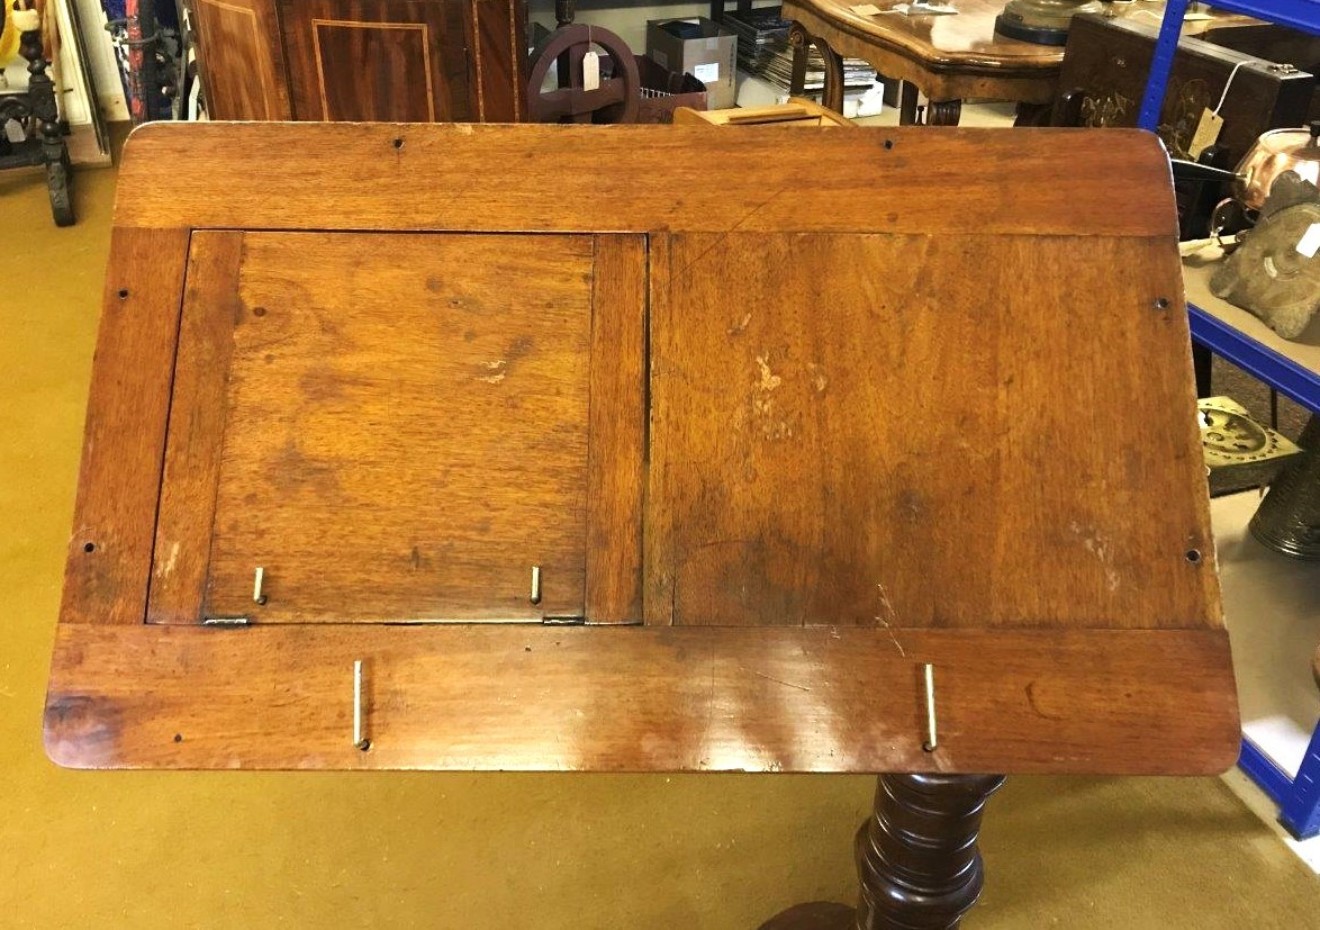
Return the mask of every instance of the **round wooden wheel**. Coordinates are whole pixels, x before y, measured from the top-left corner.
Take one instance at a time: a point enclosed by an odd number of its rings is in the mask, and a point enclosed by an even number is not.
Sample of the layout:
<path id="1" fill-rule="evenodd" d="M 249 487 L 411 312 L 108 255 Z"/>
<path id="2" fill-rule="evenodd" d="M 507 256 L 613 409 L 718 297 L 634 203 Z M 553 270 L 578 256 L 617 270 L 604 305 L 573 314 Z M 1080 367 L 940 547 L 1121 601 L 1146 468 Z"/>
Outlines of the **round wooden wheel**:
<path id="1" fill-rule="evenodd" d="M 628 46 L 613 32 L 584 24 L 572 24 L 556 29 L 533 52 L 528 85 L 528 113 L 531 121 L 546 123 L 630 123 L 636 120 L 640 105 L 640 79 L 636 62 Z M 588 91 L 583 85 L 583 59 L 593 45 L 601 51 L 600 86 Z M 560 71 L 560 88 L 548 91 L 542 90 L 547 75 L 562 57 L 568 66 Z M 562 86 L 566 72 L 569 86 Z"/>

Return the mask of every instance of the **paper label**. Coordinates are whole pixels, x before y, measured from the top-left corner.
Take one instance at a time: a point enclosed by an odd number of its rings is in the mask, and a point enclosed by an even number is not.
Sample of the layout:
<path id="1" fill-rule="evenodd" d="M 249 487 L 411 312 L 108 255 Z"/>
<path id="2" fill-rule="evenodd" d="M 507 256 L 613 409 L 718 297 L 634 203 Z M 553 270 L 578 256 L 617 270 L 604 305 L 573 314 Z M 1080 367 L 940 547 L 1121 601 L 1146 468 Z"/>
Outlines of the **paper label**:
<path id="1" fill-rule="evenodd" d="M 590 91 L 598 89 L 600 85 L 600 70 L 599 53 L 593 50 L 589 50 L 584 54 L 582 63 L 583 73 L 583 91 Z"/>
<path id="2" fill-rule="evenodd" d="M 1320 250 L 1320 222 L 1311 224 L 1297 244 L 1295 248 L 1298 253 L 1309 259 L 1314 258 Z"/>
<path id="3" fill-rule="evenodd" d="M 850 10 L 856 14 L 864 16 L 870 16 L 879 15 L 882 11 L 874 5 L 870 4 L 853 5 Z"/>
<path id="4" fill-rule="evenodd" d="M 692 72 L 693 76 L 704 83 L 711 82 L 718 82 L 720 73 L 720 67 L 718 62 L 695 65 Z"/>
<path id="5" fill-rule="evenodd" d="M 1188 154 L 1191 160 L 1197 160 L 1205 149 L 1212 145 L 1217 141 L 1225 119 L 1206 107 L 1202 113 L 1191 141 L 1188 147 Z"/>

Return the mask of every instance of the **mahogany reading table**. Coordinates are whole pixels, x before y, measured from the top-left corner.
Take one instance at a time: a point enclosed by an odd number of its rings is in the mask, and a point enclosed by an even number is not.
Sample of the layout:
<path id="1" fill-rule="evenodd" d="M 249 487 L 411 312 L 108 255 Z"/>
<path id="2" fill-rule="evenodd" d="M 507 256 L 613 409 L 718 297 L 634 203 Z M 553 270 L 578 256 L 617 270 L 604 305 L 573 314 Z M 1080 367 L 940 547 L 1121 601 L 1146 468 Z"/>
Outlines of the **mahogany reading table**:
<path id="1" fill-rule="evenodd" d="M 45 726 L 50 757 L 72 767 L 831 772 L 882 772 L 876 815 L 858 837 L 862 909 L 795 910 L 774 926 L 953 927 L 982 886 L 975 831 L 999 772 L 1210 774 L 1233 763 L 1239 727 L 1209 527 L 1168 166 L 1157 140 L 1137 131 L 748 128 L 732 134 L 702 128 L 208 123 L 140 128 L 126 145 Z M 196 168 L 184 189 L 148 182 L 161 163 Z M 254 172 L 252 152 L 280 151 Z"/>

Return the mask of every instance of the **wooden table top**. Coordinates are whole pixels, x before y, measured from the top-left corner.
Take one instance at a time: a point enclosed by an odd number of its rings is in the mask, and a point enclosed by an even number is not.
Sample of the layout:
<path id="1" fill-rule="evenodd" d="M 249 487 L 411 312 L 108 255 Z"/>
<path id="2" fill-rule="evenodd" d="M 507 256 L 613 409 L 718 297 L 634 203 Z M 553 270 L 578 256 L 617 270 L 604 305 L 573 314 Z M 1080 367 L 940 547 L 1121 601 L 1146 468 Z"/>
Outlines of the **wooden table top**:
<path id="1" fill-rule="evenodd" d="M 953 0 L 948 4 L 958 9 L 957 15 L 931 15 L 909 16 L 894 11 L 873 15 L 856 12 L 854 8 L 861 5 L 850 0 L 785 0 L 782 15 L 787 19 L 798 19 L 802 13 L 813 15 L 861 38 L 911 57 L 932 70 L 954 68 L 1029 73 L 1056 71 L 1063 57 L 1063 47 L 1032 43 L 999 35 L 994 30 L 995 17 L 1003 11 L 1003 0 Z M 902 0 L 878 0 L 872 5 L 884 11 L 889 11 Z"/>
<path id="2" fill-rule="evenodd" d="M 1065 47 L 1041 45 L 1000 35 L 994 31 L 995 18 L 1003 11 L 1004 0 L 949 0 L 948 5 L 957 8 L 958 14 L 908 16 L 894 11 L 875 15 L 856 12 L 854 0 L 783 0 L 783 18 L 802 22 L 810 33 L 826 40 L 841 54 L 864 58 L 894 77 L 917 80 L 917 73 L 902 74 L 899 59 L 918 65 L 927 81 L 940 75 L 954 75 L 966 79 L 979 77 L 1025 81 L 1053 80 L 1062 62 Z M 1162 2 L 1115 4 L 1117 14 L 1157 25 L 1164 8 Z M 1214 26 L 1255 22 L 1241 15 L 1214 11 L 1212 20 L 1186 22 L 1182 34 L 1194 35 Z M 969 85 L 968 92 L 996 95 L 995 85 Z M 889 12 L 900 0 L 878 0 L 870 5 Z M 1017 89 L 1013 99 L 1034 99 L 1030 89 Z M 1033 102 L 1048 102 L 1049 88 L 1044 97 Z"/>
<path id="3" fill-rule="evenodd" d="M 1209 772 L 1231 765 L 1238 743 L 1236 704 L 1210 535 L 1167 159 L 1155 138 L 1135 131 L 743 128 L 253 124 L 151 125 L 126 146 L 46 721 L 47 751 L 63 765 L 109 767 L 1041 772 Z M 181 192 L 146 182 L 160 163 L 196 164 L 198 181 Z M 925 666 L 933 668 L 939 743 L 928 751 Z M 253 175 L 250 154 L 284 152 Z M 353 745 L 355 716 L 370 748 Z"/>

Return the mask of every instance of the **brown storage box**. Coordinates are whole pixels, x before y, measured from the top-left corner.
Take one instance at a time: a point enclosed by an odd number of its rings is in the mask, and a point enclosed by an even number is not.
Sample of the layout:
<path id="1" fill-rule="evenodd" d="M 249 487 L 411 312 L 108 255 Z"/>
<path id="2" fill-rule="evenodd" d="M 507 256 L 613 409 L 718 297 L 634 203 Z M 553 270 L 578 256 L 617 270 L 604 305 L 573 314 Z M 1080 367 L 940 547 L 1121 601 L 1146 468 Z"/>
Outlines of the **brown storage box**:
<path id="1" fill-rule="evenodd" d="M 710 108 L 732 107 L 736 101 L 736 65 L 737 37 L 707 17 L 692 17 L 647 21 L 647 56 L 667 70 L 691 74 L 705 85 Z"/>
<path id="2" fill-rule="evenodd" d="M 635 56 L 641 82 L 641 98 L 637 123 L 657 123 L 667 124 L 673 122 L 675 109 L 682 106 L 702 112 L 708 108 L 708 96 L 704 84 L 691 75 L 668 70 L 646 56 Z"/>

